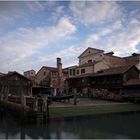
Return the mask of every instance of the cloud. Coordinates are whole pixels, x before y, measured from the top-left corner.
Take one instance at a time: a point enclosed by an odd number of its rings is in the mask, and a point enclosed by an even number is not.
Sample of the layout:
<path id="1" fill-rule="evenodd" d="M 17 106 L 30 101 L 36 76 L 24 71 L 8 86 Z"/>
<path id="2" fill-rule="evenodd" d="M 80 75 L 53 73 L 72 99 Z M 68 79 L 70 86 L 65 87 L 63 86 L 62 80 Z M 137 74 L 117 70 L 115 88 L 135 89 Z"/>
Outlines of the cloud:
<path id="1" fill-rule="evenodd" d="M 31 60 L 29 58 L 34 55 L 39 55 L 37 54 L 41 52 L 41 49 L 48 47 L 51 43 L 56 42 L 62 40 L 66 40 L 71 38 L 72 34 L 76 32 L 76 28 L 70 21 L 67 17 L 62 17 L 55 26 L 47 27 L 26 28 L 19 28 L 16 30 L 12 32 L 7 33 L 6 35 L 1 38 L 0 39 L 0 47 L 1 45 L 0 57 L 1 69 L 2 71 L 10 69 L 14 69 L 19 70 L 24 69 L 23 64 L 24 66 L 26 62 L 26 67 L 28 66 L 29 68 L 29 64 Z M 38 58 L 38 56 L 35 57 Z"/>
<path id="2" fill-rule="evenodd" d="M 15 20 L 19 18 L 23 18 L 24 12 L 22 8 L 23 2 L 16 2 L 4 1 L 0 1 L 0 30 L 1 32 L 4 31 L 5 28 L 11 26 L 9 25 L 13 25 L 15 24 Z"/>
<path id="3" fill-rule="evenodd" d="M 31 2 L 26 2 L 26 4 L 30 11 L 34 13 L 35 12 L 41 11 L 45 9 L 45 7 L 40 3 L 42 2 L 36 1 L 29 1 Z"/>
<path id="4" fill-rule="evenodd" d="M 103 49 L 106 51 L 114 51 L 116 55 L 123 56 L 129 55 L 133 53 L 134 52 L 138 52 L 137 44 L 138 46 L 140 42 L 140 22 L 136 21 L 138 20 L 134 18 L 132 19 L 131 19 L 127 25 L 127 27 L 123 26 L 124 25 L 120 22 L 122 21 L 116 21 L 112 26 L 108 27 L 102 27 L 102 28 L 101 32 L 95 33 L 92 34 L 88 36 L 85 42 L 85 45 Z"/>
<path id="5" fill-rule="evenodd" d="M 121 8 L 116 2 L 112 1 L 113 2 L 101 1 L 79 1 L 81 2 L 75 1 L 71 1 L 70 6 L 70 8 L 75 18 L 76 18 L 82 23 L 85 25 L 92 25 L 96 23 L 98 23 L 98 24 L 102 22 L 109 21 L 107 20 L 112 20 L 120 17 L 122 13 L 122 9 Z"/>

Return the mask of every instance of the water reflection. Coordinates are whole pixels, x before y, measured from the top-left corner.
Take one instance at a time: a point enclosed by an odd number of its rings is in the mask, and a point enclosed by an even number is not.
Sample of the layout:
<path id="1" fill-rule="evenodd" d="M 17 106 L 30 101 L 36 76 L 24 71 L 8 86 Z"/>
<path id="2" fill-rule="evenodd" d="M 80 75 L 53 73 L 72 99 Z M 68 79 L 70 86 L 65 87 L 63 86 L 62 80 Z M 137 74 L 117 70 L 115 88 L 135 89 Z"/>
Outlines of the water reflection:
<path id="1" fill-rule="evenodd" d="M 89 138 L 93 139 L 94 138 L 124 138 L 140 138 L 140 132 L 139 134 L 140 126 L 140 113 L 126 113 L 124 114 L 118 114 L 100 115 L 89 117 L 79 118 L 75 118 L 68 120 L 66 120 L 52 121 L 46 124 L 30 123 L 23 124 L 22 122 L 16 121 L 16 119 L 12 119 L 11 117 L 1 117 L 0 119 L 1 123 L 0 128 L 0 138 L 7 139 L 14 139 L 16 138 L 21 139 L 19 138 L 26 139 L 51 139 L 58 138 L 56 139 L 67 138 L 81 138 L 85 139 Z"/>

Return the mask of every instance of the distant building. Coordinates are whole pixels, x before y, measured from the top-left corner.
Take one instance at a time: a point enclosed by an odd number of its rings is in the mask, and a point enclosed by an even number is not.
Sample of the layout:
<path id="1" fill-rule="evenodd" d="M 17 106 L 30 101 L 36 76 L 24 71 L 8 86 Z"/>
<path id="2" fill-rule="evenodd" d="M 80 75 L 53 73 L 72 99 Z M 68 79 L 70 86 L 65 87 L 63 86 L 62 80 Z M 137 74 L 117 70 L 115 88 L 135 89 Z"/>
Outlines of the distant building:
<path id="1" fill-rule="evenodd" d="M 140 71 L 140 54 L 133 53 L 131 56 L 123 57 L 123 58 L 125 61 L 125 65 L 129 65 L 128 64 L 130 65 L 131 64 L 135 65 Z"/>
<path id="2" fill-rule="evenodd" d="M 134 70 L 129 70 L 129 77 L 131 78 L 126 80 L 137 79 L 139 79 L 140 71 L 140 54 L 132 54 L 132 56 L 124 57 L 120 57 L 112 55 L 115 53 L 111 52 L 105 53 L 103 52 L 105 51 L 97 49 L 88 47 L 78 58 L 79 58 L 79 65 L 77 66 L 72 66 L 68 68 L 68 74 L 67 81 L 69 89 L 69 91 L 71 91 L 75 88 L 76 88 L 78 92 L 85 92 L 85 93 L 90 89 L 101 88 L 105 88 L 109 89 L 109 87 L 115 88 L 114 87 L 115 85 L 116 89 L 118 84 L 117 85 L 115 82 L 118 82 L 118 80 L 115 80 L 114 75 L 116 75 L 117 75 L 116 78 L 119 78 L 119 75 L 121 75 L 120 71 L 125 69 L 126 70 L 128 69 L 126 68 L 132 67 L 133 69 Z M 104 77 L 105 72 L 111 72 L 112 70 L 116 71 L 116 73 L 118 72 L 118 75 L 116 74 L 110 75 L 112 74 L 105 75 Z M 123 84 L 123 82 L 121 82 L 121 87 L 118 87 L 119 91 L 122 88 Z M 95 86 L 91 86 L 91 81 L 96 84 L 92 84 Z M 109 78 L 111 80 L 110 83 L 108 82 Z M 102 77 L 106 78 L 104 79 L 100 78 Z M 107 86 L 107 81 L 109 84 L 108 85 Z M 98 87 L 97 88 L 97 83 L 98 83 Z M 123 73 L 124 75 L 125 77 L 125 73 Z M 113 82 L 115 83 L 115 84 L 113 84 Z"/>
<path id="3" fill-rule="evenodd" d="M 79 65 L 77 66 L 73 66 L 68 68 L 69 70 L 68 69 L 69 73 L 68 71 L 68 77 L 73 77 L 82 75 L 95 73 L 101 70 L 108 69 L 113 67 L 117 67 L 125 64 L 125 60 L 117 56 L 113 56 L 113 52 L 106 53 L 105 54 L 103 50 L 96 49 L 94 48 L 89 48 L 91 47 L 87 48 L 78 58 L 79 58 Z"/>
<path id="4" fill-rule="evenodd" d="M 24 76 L 31 80 L 32 81 L 32 85 L 35 86 L 36 84 L 36 71 L 32 69 L 33 70 L 29 70 L 24 72 Z"/>
<path id="5" fill-rule="evenodd" d="M 64 91 L 64 89 L 65 79 L 67 75 L 67 71 L 64 70 L 63 72 L 62 67 L 61 58 L 57 58 L 57 67 L 50 67 L 44 66 L 37 72 L 36 77 L 37 85 L 41 86 L 42 87 L 50 87 L 52 89 L 52 93 L 55 95 L 60 92 L 61 93 L 65 92 Z"/>

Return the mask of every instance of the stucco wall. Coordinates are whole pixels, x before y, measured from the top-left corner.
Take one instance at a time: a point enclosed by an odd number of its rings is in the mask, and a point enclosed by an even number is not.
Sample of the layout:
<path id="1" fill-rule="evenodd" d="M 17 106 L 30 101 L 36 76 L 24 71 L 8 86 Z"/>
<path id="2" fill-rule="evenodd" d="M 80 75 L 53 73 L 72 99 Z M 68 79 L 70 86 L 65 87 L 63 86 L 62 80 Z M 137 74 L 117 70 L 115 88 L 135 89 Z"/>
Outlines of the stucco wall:
<path id="1" fill-rule="evenodd" d="M 36 79 L 38 84 L 48 75 L 50 71 L 44 67 L 42 68 L 41 69 L 38 73 L 37 72 Z M 44 75 L 44 73 L 45 73 L 45 74 Z"/>
<path id="2" fill-rule="evenodd" d="M 81 75 L 81 70 L 81 69 L 85 69 L 85 73 L 82 73 L 83 74 L 93 73 L 94 69 L 94 66 L 93 65 L 91 66 L 84 67 L 76 68 L 76 76 Z M 79 70 L 79 74 L 77 74 L 77 70 Z"/>
<path id="3" fill-rule="evenodd" d="M 100 61 L 100 62 L 95 64 L 94 67 L 94 71 L 95 73 L 101 70 L 108 69 L 110 67 L 102 61 Z"/>
<path id="4" fill-rule="evenodd" d="M 125 64 L 125 60 L 123 59 L 118 58 L 113 56 L 105 55 L 104 56 L 104 62 L 105 60 L 108 64 L 109 65 L 111 66 L 109 67 L 116 67 L 121 66 Z"/>
<path id="5" fill-rule="evenodd" d="M 83 65 L 82 64 L 88 63 L 88 60 L 92 60 L 92 62 L 102 60 L 103 58 L 103 53 L 101 52 L 102 53 L 93 54 L 85 56 L 86 57 L 81 57 L 79 60 L 79 65 Z"/>

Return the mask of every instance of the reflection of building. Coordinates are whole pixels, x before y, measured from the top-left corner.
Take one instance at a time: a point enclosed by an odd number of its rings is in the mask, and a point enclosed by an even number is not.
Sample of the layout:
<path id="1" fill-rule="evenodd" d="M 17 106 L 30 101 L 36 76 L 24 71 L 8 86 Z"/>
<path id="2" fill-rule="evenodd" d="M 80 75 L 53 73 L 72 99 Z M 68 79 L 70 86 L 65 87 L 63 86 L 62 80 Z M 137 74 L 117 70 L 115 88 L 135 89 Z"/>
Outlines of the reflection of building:
<path id="1" fill-rule="evenodd" d="M 0 91 L 1 91 L 0 93 L 2 94 L 9 95 L 7 94 L 20 96 L 25 95 L 30 95 L 28 96 L 32 95 L 31 86 L 32 88 L 31 81 L 29 79 L 20 74 L 16 72 L 9 72 L 9 73 L 4 75 L 0 77 Z"/>

